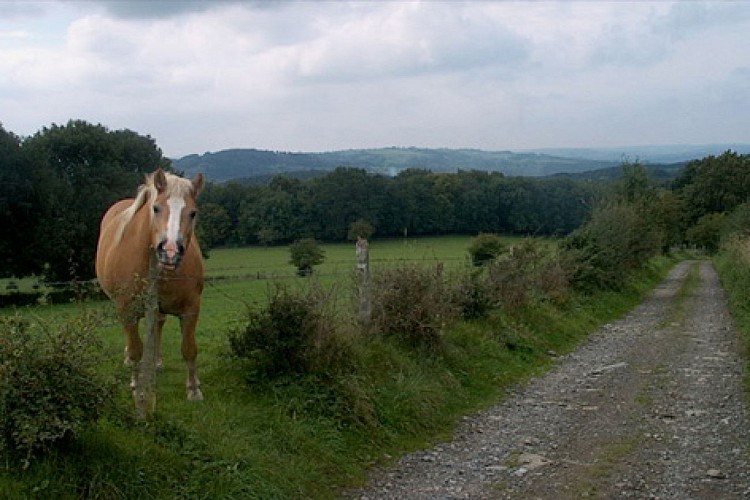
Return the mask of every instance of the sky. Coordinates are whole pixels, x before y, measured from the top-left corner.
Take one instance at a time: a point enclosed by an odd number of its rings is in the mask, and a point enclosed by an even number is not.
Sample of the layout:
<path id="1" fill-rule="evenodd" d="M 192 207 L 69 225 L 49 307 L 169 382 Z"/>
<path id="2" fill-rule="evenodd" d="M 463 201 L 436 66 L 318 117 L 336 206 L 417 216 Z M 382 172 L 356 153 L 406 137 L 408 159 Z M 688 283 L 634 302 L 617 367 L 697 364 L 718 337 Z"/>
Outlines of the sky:
<path id="1" fill-rule="evenodd" d="M 301 1 L 148 1 L 104 0 L 68 1 L 0 0 L 0 125 L 23 138 L 47 127 L 77 119 L 151 136 L 169 158 L 237 147 L 308 152 L 398 146 L 519 150 L 565 147 L 612 147 L 671 144 L 750 143 L 750 2 L 544 1 Z"/>

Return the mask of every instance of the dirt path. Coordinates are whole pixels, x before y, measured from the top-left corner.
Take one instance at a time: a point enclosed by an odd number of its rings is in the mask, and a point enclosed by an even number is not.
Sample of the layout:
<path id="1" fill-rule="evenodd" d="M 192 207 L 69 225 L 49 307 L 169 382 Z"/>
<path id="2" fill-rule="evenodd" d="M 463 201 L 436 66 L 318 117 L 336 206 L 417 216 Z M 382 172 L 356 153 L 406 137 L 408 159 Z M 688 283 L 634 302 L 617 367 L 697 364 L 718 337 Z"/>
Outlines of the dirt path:
<path id="1" fill-rule="evenodd" d="M 750 498 L 750 421 L 742 385 L 745 365 L 736 333 L 716 273 L 709 262 L 686 262 L 679 264 L 647 300 L 622 319 L 606 325 L 573 353 L 561 357 L 554 370 L 520 388 L 507 401 L 478 415 L 466 418 L 450 442 L 402 458 L 392 470 L 374 473 L 369 487 L 350 496 L 359 499 L 567 499 L 592 498 L 717 499 Z"/>

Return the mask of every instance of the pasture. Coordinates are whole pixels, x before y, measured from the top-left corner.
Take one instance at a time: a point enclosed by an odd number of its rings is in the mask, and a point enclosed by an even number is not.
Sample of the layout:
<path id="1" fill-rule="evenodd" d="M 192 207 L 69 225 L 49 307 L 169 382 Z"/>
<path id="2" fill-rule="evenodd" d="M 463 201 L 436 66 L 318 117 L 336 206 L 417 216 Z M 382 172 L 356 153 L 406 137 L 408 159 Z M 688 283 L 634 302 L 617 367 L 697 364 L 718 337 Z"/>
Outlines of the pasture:
<path id="1" fill-rule="evenodd" d="M 656 261 L 623 293 L 603 293 L 595 297 L 581 297 L 562 308 L 545 304 L 511 314 L 497 313 L 484 320 L 455 324 L 446 334 L 449 343 L 443 353 L 424 354 L 378 337 L 360 341 L 356 347 L 358 373 L 337 382 L 337 391 L 312 377 L 248 385 L 245 372 L 228 356 L 227 333 L 242 324 L 246 308 L 264 304 L 269 288 L 279 283 L 291 287 L 303 287 L 317 281 L 346 295 L 352 292 L 355 260 L 353 244 L 324 245 L 326 260 L 311 278 L 299 278 L 289 263 L 288 247 L 215 249 L 206 262 L 207 283 L 198 330 L 198 367 L 206 401 L 198 403 L 185 401 L 185 367 L 180 355 L 178 321 L 169 317 L 164 330 L 164 369 L 158 380 L 157 420 L 146 424 L 133 423 L 128 415 L 113 413 L 73 443 L 23 470 L 8 461 L 0 469 L 0 490 L 9 498 L 47 497 L 62 498 L 335 498 L 340 488 L 357 484 L 368 467 L 392 460 L 398 454 L 447 435 L 460 416 L 496 401 L 508 386 L 550 364 L 549 351 L 564 352 L 594 327 L 630 309 L 674 262 L 664 259 Z M 20 308 L 16 313 L 50 323 L 75 317 L 83 308 L 101 313 L 100 333 L 104 343 L 101 371 L 118 382 L 121 413 L 132 407 L 128 389 L 129 369 L 123 366 L 123 334 L 108 302 Z M 469 236 L 370 242 L 372 270 L 407 262 L 444 263 L 447 268 L 467 265 Z M 377 421 L 362 423 L 340 418 L 348 405 L 367 405 Z M 340 299 L 338 307 L 351 307 L 350 301 Z"/>

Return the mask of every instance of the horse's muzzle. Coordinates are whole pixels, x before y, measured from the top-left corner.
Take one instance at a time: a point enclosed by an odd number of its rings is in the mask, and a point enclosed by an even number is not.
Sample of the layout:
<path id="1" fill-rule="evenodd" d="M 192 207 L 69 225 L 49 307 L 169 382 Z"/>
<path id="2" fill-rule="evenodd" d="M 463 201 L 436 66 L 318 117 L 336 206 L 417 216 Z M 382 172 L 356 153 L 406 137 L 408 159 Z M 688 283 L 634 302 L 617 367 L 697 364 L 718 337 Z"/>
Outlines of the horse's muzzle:
<path id="1" fill-rule="evenodd" d="M 170 242 L 163 238 L 157 246 L 156 251 L 157 258 L 160 265 L 163 269 L 170 270 L 175 270 L 180 264 L 186 248 L 180 239 L 176 242 Z"/>

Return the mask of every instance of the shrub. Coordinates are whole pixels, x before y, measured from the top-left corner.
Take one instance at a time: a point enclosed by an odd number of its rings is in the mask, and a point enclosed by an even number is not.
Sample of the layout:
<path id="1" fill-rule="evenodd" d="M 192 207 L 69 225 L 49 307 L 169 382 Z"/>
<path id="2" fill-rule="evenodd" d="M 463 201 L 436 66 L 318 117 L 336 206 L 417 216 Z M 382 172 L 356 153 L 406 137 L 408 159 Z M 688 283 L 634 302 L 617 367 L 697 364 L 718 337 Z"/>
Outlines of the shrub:
<path id="1" fill-rule="evenodd" d="M 339 341 L 333 314 L 327 308 L 329 299 L 318 287 L 306 292 L 293 292 L 286 288 L 278 287 L 272 293 L 265 308 L 259 310 L 248 309 L 247 324 L 229 333 L 229 344 L 232 355 L 249 363 L 250 379 L 272 379 L 291 374 L 325 373 L 340 365 L 346 358 L 347 343 Z"/>
<path id="2" fill-rule="evenodd" d="M 56 443 L 74 437 L 87 424 L 97 420 L 111 402 L 114 394 L 114 384 L 102 381 L 94 367 L 100 360 L 102 347 L 96 335 L 94 316 L 87 315 L 53 328 L 27 321 L 18 317 L 0 317 L 0 449 L 24 453 L 27 465 L 35 452 L 46 452 Z"/>
<path id="3" fill-rule="evenodd" d="M 629 272 L 643 265 L 653 256 L 658 254 L 663 246 L 664 236 L 658 225 L 645 216 L 634 204 L 617 203 L 597 208 L 588 223 L 568 237 L 562 245 L 565 253 L 564 259 L 571 263 L 573 272 L 571 279 L 576 288 L 586 291 L 592 291 L 596 289 L 615 289 L 622 285 Z"/>
<path id="4" fill-rule="evenodd" d="M 455 281 L 455 285 L 452 290 L 451 301 L 457 308 L 462 318 L 467 319 L 476 319 L 484 316 L 493 307 L 494 303 L 490 288 L 485 274 L 480 270 L 476 270 L 472 272 L 464 272 L 459 274 Z"/>
<path id="5" fill-rule="evenodd" d="M 475 266 L 479 266 L 487 264 L 493 261 L 502 253 L 505 248 L 501 238 L 497 235 L 492 233 L 480 233 L 472 242 L 468 249 L 472 262 Z"/>
<path id="6" fill-rule="evenodd" d="M 562 301 L 567 296 L 569 289 L 569 277 L 559 254 L 543 244 L 533 239 L 528 239 L 513 247 L 507 255 L 488 266 L 488 286 L 493 297 L 495 305 L 511 309 L 526 306 L 539 301 L 547 300 Z"/>
<path id="7" fill-rule="evenodd" d="M 711 253 L 715 253 L 719 248 L 722 236 L 725 230 L 726 216 L 721 213 L 711 213 L 703 216 L 691 227 L 686 231 L 686 240 L 690 243 Z"/>
<path id="8" fill-rule="evenodd" d="M 293 243 L 290 247 L 290 259 L 289 263 L 295 265 L 300 276 L 306 276 L 311 274 L 313 267 L 322 263 L 325 258 L 325 251 L 319 247 L 315 239 L 309 238 L 304 238 Z"/>
<path id="9" fill-rule="evenodd" d="M 443 281 L 442 264 L 435 269 L 413 266 L 406 266 L 382 270 L 373 278 L 373 300 L 372 323 L 376 330 L 384 334 L 400 337 L 415 346 L 433 348 L 441 344 L 441 334 L 445 323 L 455 317 L 457 312 L 455 305 L 451 303 L 449 291 Z"/>

